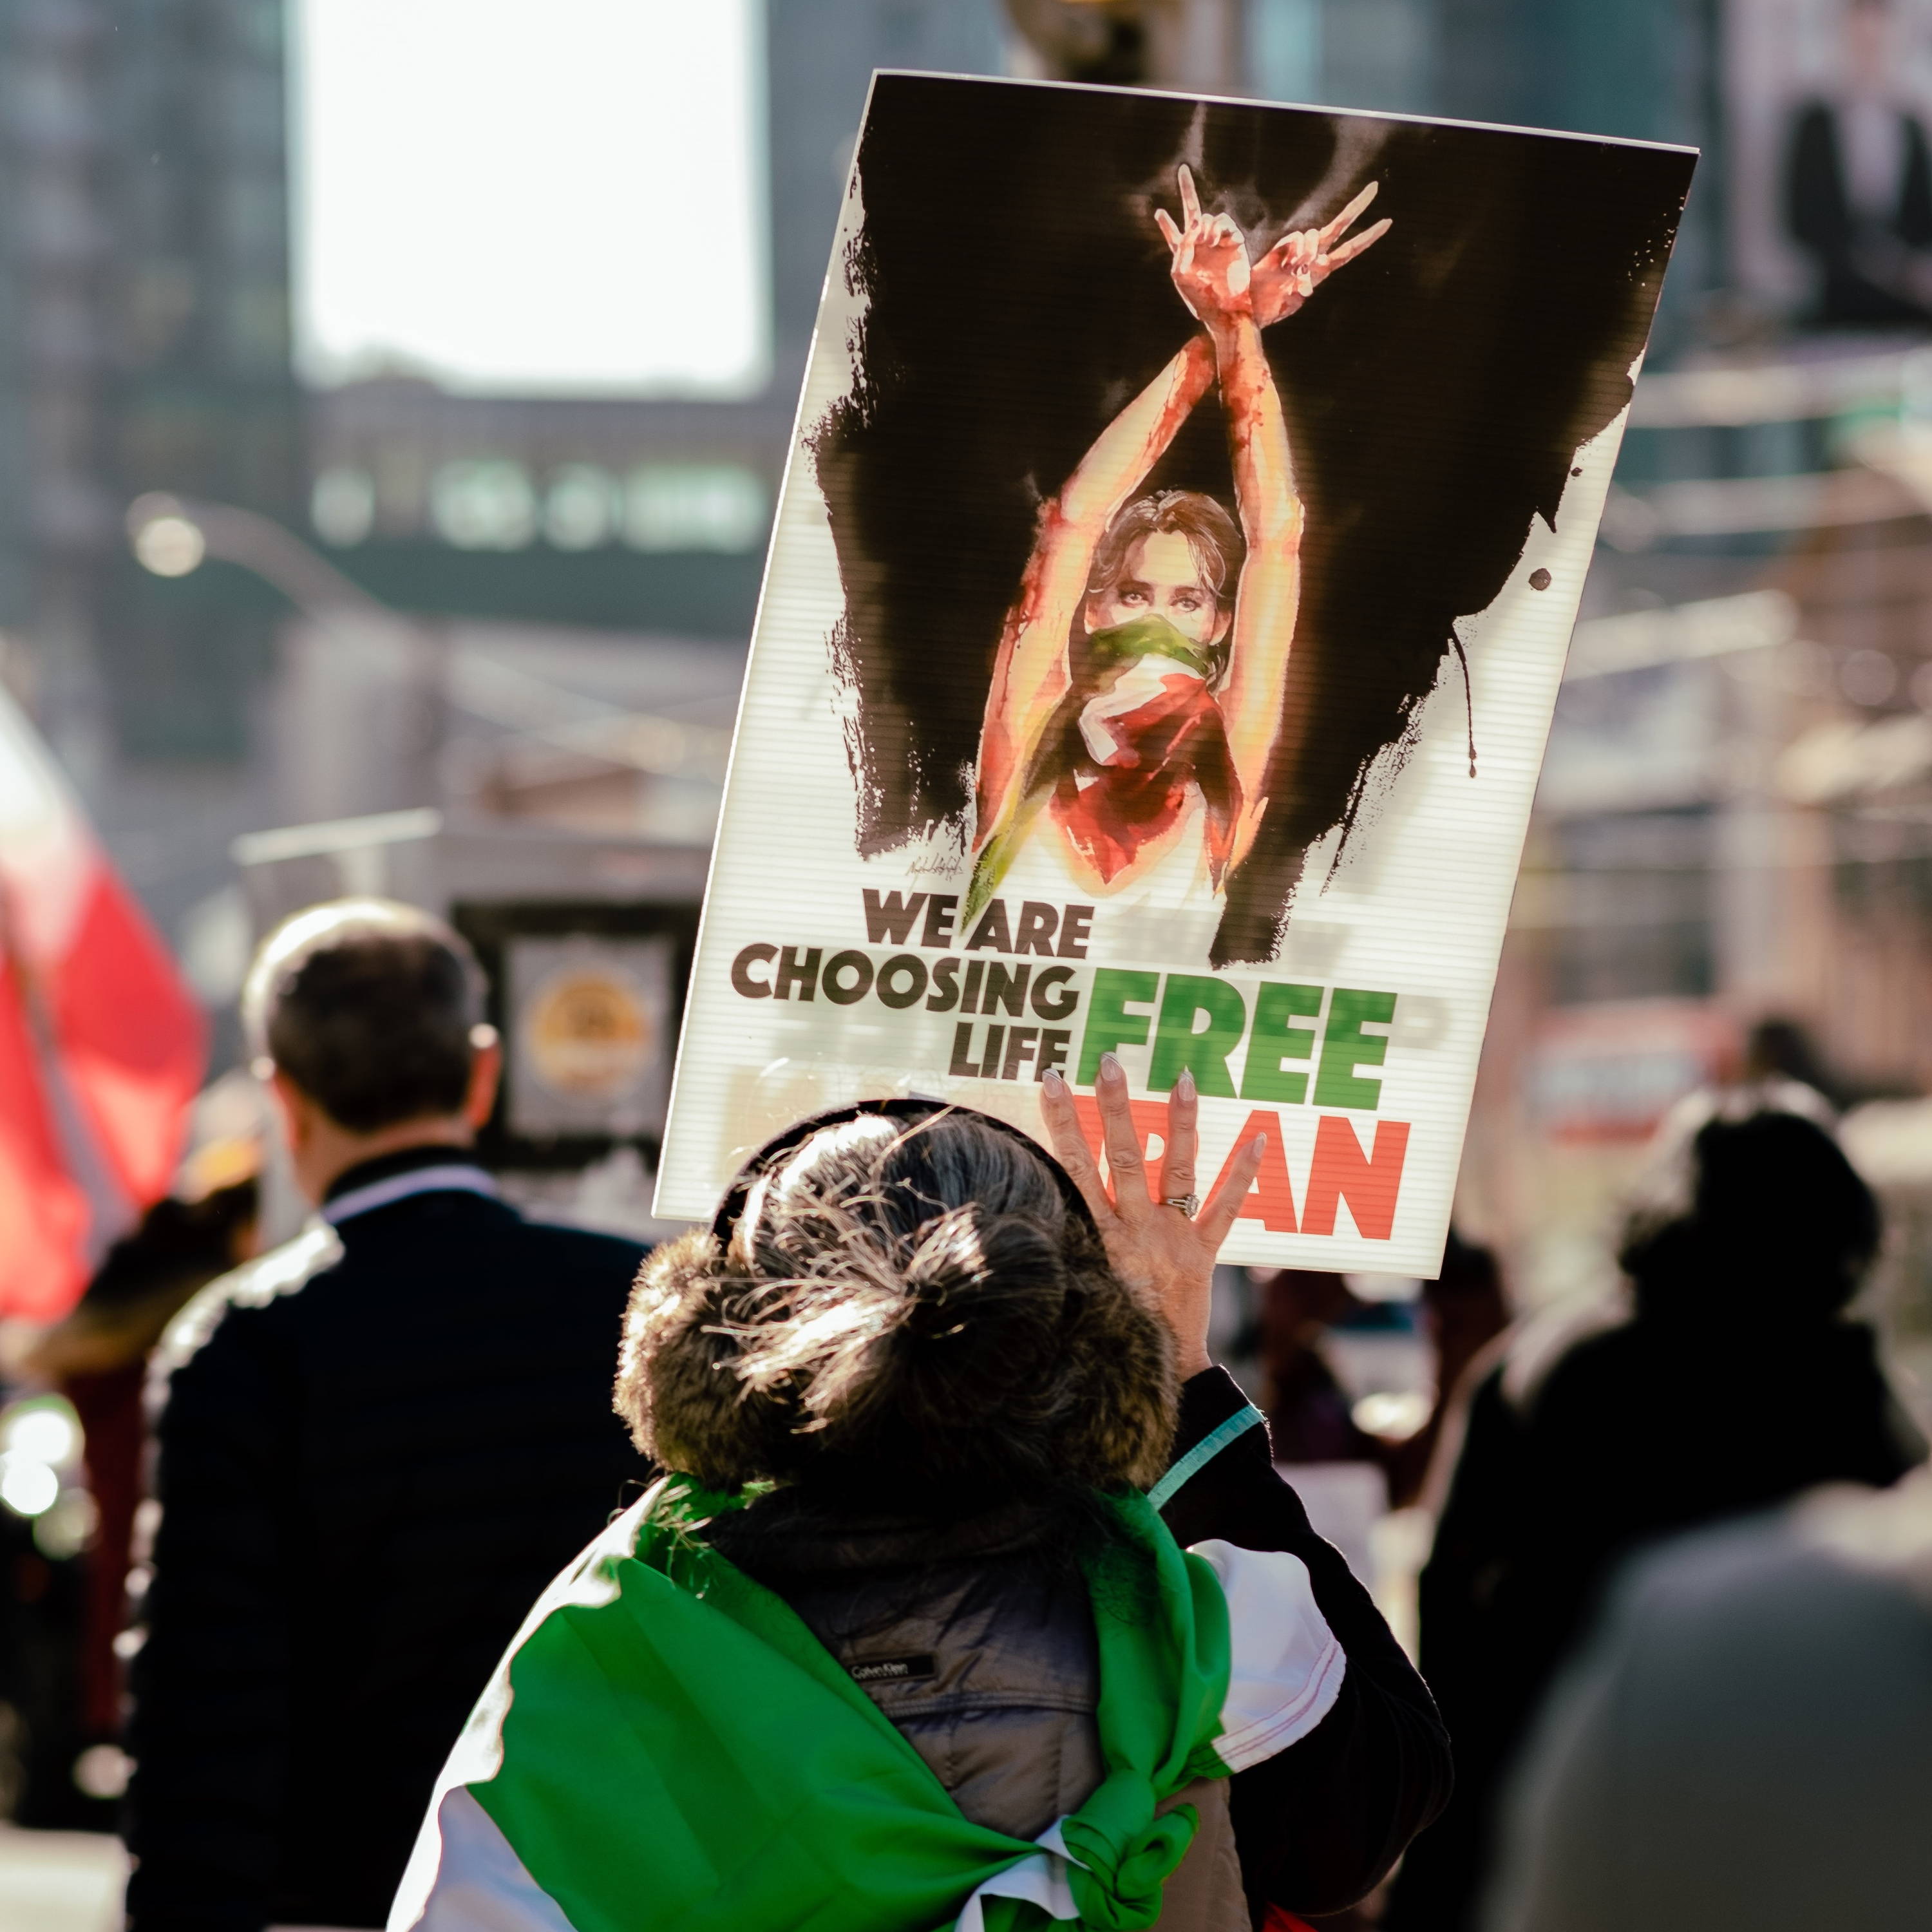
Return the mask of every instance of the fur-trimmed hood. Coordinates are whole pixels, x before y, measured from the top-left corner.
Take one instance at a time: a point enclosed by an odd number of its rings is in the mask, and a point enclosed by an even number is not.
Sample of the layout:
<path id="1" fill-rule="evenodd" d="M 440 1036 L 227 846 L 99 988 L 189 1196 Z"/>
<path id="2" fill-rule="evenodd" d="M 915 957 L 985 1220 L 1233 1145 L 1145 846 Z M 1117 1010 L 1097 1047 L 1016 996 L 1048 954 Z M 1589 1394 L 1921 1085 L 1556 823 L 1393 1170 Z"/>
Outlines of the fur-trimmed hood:
<path id="1" fill-rule="evenodd" d="M 1164 1468 L 1174 1430 L 1177 1394 L 1172 1338 L 1161 1317 L 1114 1274 L 1091 1226 L 1068 1210 L 1042 1156 L 956 1114 L 908 1133 L 884 1120 L 854 1122 L 808 1148 L 748 1209 L 728 1250 L 712 1232 L 692 1234 L 653 1253 L 641 1270 L 626 1318 L 615 1402 L 645 1453 L 718 1489 L 761 1479 L 836 1484 L 845 1492 L 902 1497 L 951 1491 L 981 1498 L 1067 1485 L 1148 1486 Z"/>

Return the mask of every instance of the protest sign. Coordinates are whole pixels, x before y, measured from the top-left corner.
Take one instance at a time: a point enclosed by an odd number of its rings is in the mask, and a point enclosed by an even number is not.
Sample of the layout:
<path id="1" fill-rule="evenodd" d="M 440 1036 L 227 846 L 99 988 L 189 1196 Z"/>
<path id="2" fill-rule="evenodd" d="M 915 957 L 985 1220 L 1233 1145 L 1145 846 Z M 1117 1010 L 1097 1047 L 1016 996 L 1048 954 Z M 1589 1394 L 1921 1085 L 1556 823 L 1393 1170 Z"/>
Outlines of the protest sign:
<path id="1" fill-rule="evenodd" d="M 1500 942 L 1567 641 L 1694 156 L 1687 150 L 1556 135 L 1111 90 L 885 74 L 876 77 L 850 175 L 772 545 L 685 1020 L 657 1200 L 661 1215 L 704 1218 L 743 1154 L 806 1111 L 878 1093 L 944 1094 L 1041 1132 L 1038 1081 L 1058 1069 L 1087 1110 L 1101 1054 L 1119 1054 L 1150 1136 L 1184 1070 L 1201 1090 L 1203 1194 L 1236 1144 L 1264 1136 L 1268 1151 L 1226 1258 L 1431 1274 L 1438 1263 Z"/>

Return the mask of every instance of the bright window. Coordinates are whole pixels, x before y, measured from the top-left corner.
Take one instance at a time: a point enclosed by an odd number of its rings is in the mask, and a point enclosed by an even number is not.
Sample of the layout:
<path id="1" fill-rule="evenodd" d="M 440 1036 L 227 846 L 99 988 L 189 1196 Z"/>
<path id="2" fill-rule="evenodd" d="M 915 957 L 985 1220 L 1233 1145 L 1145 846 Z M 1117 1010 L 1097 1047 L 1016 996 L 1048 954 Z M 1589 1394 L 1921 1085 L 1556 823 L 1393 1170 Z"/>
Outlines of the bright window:
<path id="1" fill-rule="evenodd" d="M 329 384 L 385 372 L 424 374 L 453 389 L 479 394 L 745 394 L 763 382 L 767 355 L 764 178 L 762 5 L 752 0 L 296 0 L 293 71 L 298 362 L 309 380 Z"/>
<path id="2" fill-rule="evenodd" d="M 756 472 L 737 464 L 650 464 L 633 470 L 626 482 L 624 534 L 627 543 L 645 551 L 702 550 L 740 551 L 753 548 L 764 539 L 770 507 L 764 486 Z"/>
<path id="3" fill-rule="evenodd" d="M 450 544 L 464 549 L 514 550 L 531 544 L 536 532 L 537 502 L 529 476 L 520 464 L 506 460 L 457 462 L 443 466 L 432 479 L 430 490 L 431 520 L 438 533 Z"/>

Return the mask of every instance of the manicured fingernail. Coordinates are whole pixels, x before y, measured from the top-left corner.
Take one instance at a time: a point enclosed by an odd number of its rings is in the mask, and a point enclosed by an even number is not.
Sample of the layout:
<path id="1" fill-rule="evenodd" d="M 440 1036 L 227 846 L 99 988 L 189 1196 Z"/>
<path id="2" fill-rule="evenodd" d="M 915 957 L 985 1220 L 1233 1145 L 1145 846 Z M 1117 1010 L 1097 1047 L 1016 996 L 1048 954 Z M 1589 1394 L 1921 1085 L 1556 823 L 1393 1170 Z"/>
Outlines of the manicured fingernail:
<path id="1" fill-rule="evenodd" d="M 1111 1082 L 1120 1081 L 1124 1078 L 1124 1070 L 1116 1055 L 1110 1051 L 1100 1056 L 1100 1070 L 1102 1077 Z"/>
<path id="2" fill-rule="evenodd" d="M 1048 1096 L 1058 1100 L 1063 1096 L 1066 1090 L 1065 1083 L 1060 1074 L 1054 1070 L 1049 1069 L 1043 1073 L 1042 1084 Z"/>
<path id="3" fill-rule="evenodd" d="M 1191 1101 L 1196 1098 L 1196 1085 L 1191 1069 L 1184 1068 L 1174 1086 L 1175 1097 L 1185 1101 Z"/>
<path id="4" fill-rule="evenodd" d="M 1264 1152 L 1268 1144 L 1266 1135 L 1257 1136 L 1250 1144 L 1248 1150 L 1258 1159 Z"/>

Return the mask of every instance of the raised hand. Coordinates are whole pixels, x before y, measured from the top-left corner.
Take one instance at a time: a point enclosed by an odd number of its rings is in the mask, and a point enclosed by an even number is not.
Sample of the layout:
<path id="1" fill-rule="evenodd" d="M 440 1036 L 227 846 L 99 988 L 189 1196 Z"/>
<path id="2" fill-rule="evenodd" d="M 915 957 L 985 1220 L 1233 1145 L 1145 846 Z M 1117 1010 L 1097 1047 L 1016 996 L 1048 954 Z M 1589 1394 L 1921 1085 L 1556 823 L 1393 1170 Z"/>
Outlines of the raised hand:
<path id="1" fill-rule="evenodd" d="M 1226 214 L 1204 215 L 1190 169 L 1183 164 L 1178 177 L 1184 219 L 1178 226 L 1164 209 L 1156 208 L 1154 219 L 1172 254 L 1172 277 L 1187 308 L 1212 332 L 1226 320 L 1249 312 L 1250 267 L 1244 239 L 1235 224 Z"/>
<path id="2" fill-rule="evenodd" d="M 1252 266 L 1249 301 L 1257 323 L 1263 327 L 1292 315 L 1336 269 L 1366 251 L 1391 228 L 1392 220 L 1386 217 L 1358 235 L 1343 240 L 1347 230 L 1376 199 L 1379 184 L 1372 182 L 1328 223 L 1320 228 L 1291 232 Z"/>
<path id="3" fill-rule="evenodd" d="M 1169 1099 L 1160 1173 L 1151 1191 L 1123 1068 L 1112 1054 L 1102 1056 L 1095 1090 L 1109 1172 L 1105 1181 L 1085 1137 L 1070 1090 L 1058 1073 L 1048 1073 L 1042 1089 L 1042 1112 L 1054 1150 L 1094 1214 L 1114 1270 L 1122 1281 L 1152 1299 L 1175 1336 L 1178 1372 L 1184 1379 L 1209 1367 L 1207 1338 L 1215 1258 L 1255 1180 L 1263 1143 L 1258 1139 L 1236 1150 L 1213 1196 L 1192 1216 L 1168 1202 L 1194 1199 L 1196 1183 L 1198 1100 L 1192 1075 L 1184 1072 Z"/>

